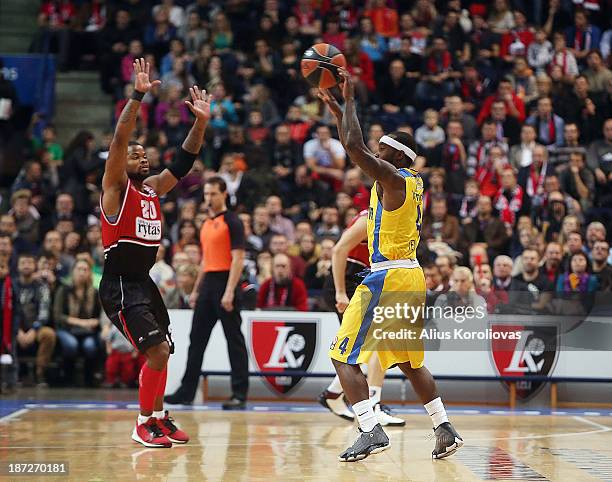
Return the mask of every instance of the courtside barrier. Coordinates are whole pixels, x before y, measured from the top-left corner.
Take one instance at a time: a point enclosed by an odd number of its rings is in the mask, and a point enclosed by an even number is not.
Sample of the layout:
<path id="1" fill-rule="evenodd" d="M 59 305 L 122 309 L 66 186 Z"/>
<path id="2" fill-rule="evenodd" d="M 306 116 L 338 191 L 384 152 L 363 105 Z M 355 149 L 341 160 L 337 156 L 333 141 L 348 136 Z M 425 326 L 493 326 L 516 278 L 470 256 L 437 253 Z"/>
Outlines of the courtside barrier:
<path id="1" fill-rule="evenodd" d="M 608 383 L 612 384 L 612 378 L 565 377 L 559 376 L 548 377 L 535 375 L 531 376 L 476 376 L 454 375 L 433 375 L 435 380 L 439 381 L 508 382 L 508 388 L 509 397 L 508 404 L 511 409 L 516 408 L 516 391 L 518 382 L 541 382 L 550 383 L 550 408 L 555 409 L 559 406 L 558 393 L 558 384 L 563 383 Z M 297 376 L 307 378 L 333 378 L 335 373 L 310 372 L 302 371 L 277 372 L 271 371 L 250 371 L 248 377 L 263 377 L 278 376 L 282 377 L 293 376 Z M 203 383 L 202 386 L 203 398 L 206 402 L 208 398 L 208 378 L 214 376 L 231 376 L 231 371 L 211 370 L 202 370 Z M 407 378 L 401 374 L 387 374 L 385 379 L 390 380 L 401 380 L 404 384 L 408 382 Z M 402 400 L 403 405 L 406 400 Z"/>

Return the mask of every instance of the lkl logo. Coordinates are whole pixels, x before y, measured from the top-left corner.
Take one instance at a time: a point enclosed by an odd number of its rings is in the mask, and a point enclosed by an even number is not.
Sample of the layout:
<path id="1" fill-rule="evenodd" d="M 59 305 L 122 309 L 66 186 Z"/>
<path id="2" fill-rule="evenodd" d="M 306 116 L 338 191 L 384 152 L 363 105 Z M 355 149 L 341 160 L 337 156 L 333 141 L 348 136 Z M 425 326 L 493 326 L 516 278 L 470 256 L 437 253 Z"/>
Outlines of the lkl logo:
<path id="1" fill-rule="evenodd" d="M 510 325 L 498 323 L 490 325 L 494 332 L 521 332 L 521 338 L 517 340 L 501 339 L 491 340 L 491 351 L 494 365 L 498 373 L 503 376 L 547 376 L 551 374 L 556 364 L 559 346 L 558 339 L 558 327 L 553 325 L 534 326 Z M 546 382 L 525 380 L 516 383 L 517 397 L 523 400 L 531 399 Z"/>
<path id="2" fill-rule="evenodd" d="M 316 352 L 318 336 L 318 323 L 314 321 L 289 320 L 285 321 L 254 319 L 249 319 L 249 326 L 250 334 L 249 338 L 250 350 L 257 365 L 258 370 L 264 372 L 282 372 L 282 375 L 267 376 L 263 378 L 273 390 L 280 394 L 285 394 L 296 387 L 303 377 L 299 375 L 293 375 L 292 372 L 303 372 L 308 371 Z"/>

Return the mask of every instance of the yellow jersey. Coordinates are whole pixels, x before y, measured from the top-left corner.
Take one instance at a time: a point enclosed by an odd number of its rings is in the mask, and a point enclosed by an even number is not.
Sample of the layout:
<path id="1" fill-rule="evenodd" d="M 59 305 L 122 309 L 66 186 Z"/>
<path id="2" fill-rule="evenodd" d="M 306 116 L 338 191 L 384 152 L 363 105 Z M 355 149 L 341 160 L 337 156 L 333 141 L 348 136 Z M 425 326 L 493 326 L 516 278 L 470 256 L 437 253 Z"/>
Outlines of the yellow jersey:
<path id="1" fill-rule="evenodd" d="M 412 169 L 403 168 L 398 171 L 404 178 L 406 186 L 406 194 L 404 203 L 396 210 L 388 211 L 383 208 L 382 201 L 378 196 L 377 189 L 377 182 L 372 186 L 369 207 L 367 225 L 368 237 L 368 245 L 371 264 L 387 261 L 416 259 L 416 250 L 419 242 L 423 211 L 423 181 L 417 171 Z"/>

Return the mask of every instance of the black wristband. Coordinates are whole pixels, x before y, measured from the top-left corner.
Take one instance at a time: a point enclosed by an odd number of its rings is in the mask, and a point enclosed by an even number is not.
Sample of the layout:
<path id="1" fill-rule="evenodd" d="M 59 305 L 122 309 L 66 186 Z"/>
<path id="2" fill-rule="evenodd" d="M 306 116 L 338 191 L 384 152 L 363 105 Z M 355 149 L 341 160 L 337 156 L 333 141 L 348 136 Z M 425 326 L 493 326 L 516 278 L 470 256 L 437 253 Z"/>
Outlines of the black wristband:
<path id="1" fill-rule="evenodd" d="M 172 164 L 168 168 L 175 178 L 179 180 L 183 177 L 189 173 L 198 154 L 191 153 L 187 151 L 181 147 L 178 152 Z"/>
<path id="2" fill-rule="evenodd" d="M 134 100 L 141 102 L 144 97 L 146 93 L 141 92 L 136 90 L 134 90 L 131 96 L 131 99 Z"/>

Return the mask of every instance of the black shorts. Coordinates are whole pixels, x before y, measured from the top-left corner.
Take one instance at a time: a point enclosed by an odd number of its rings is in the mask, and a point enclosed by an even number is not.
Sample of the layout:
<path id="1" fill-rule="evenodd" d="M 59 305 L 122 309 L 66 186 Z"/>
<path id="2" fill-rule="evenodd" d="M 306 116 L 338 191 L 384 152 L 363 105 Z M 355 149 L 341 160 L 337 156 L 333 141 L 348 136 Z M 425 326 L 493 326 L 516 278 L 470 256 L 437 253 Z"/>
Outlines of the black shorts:
<path id="1" fill-rule="evenodd" d="M 140 281 L 128 280 L 121 276 L 109 275 L 103 275 L 99 288 L 99 295 L 103 309 L 112 322 L 124 335 L 139 352 L 144 353 L 148 349 L 165 341 L 169 342 L 172 353 L 173 349 L 169 326 L 170 322 L 168 313 L 158 288 L 150 278 Z"/>
<path id="2" fill-rule="evenodd" d="M 346 267 L 345 282 L 347 295 L 349 299 L 351 299 L 357 287 L 363 280 L 365 276 L 363 272 L 368 269 L 362 265 L 348 261 Z M 335 311 L 338 315 L 341 322 L 342 318 L 342 314 L 337 312 L 335 295 L 335 287 L 332 274 L 330 273 L 325 280 L 322 290 L 323 290 L 323 299 L 327 307 L 328 311 Z"/>

